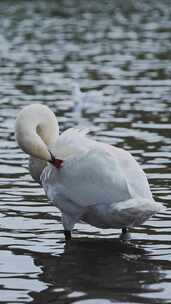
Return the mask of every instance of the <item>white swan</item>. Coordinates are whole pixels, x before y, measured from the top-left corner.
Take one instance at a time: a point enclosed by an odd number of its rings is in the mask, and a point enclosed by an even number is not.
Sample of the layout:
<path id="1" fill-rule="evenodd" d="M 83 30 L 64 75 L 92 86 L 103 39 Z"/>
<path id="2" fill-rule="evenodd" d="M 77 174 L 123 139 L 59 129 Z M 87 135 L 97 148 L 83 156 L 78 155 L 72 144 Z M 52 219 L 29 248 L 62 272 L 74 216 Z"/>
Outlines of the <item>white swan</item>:
<path id="1" fill-rule="evenodd" d="M 141 224 L 153 214 L 162 210 L 163 206 L 153 200 L 147 179 L 143 171 L 130 153 L 122 149 L 114 147 L 110 145 L 93 140 L 86 136 L 86 131 L 72 128 L 64 132 L 59 136 L 59 130 L 57 121 L 53 112 L 46 106 L 39 104 L 34 104 L 24 108 L 17 116 L 16 125 L 16 140 L 23 151 L 31 156 L 30 167 L 30 171 L 33 178 L 41 183 L 49 200 L 61 210 L 64 229 L 66 239 L 71 238 L 71 231 L 75 223 L 81 220 L 94 226 L 102 228 L 121 228 L 124 233 L 127 227 L 137 226 Z"/>

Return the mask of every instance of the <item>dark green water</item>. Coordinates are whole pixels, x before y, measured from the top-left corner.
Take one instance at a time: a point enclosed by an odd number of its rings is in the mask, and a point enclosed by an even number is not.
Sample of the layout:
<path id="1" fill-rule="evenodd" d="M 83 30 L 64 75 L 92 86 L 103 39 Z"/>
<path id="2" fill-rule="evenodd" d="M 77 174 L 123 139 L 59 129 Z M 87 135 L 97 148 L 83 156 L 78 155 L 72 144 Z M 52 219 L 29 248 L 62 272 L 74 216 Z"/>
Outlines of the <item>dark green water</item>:
<path id="1" fill-rule="evenodd" d="M 0 230 L 0 302 L 13 304 L 24 303 L 60 303 L 88 304 L 131 303 L 162 304 L 171 303 L 171 160 L 171 7 L 171 1 L 158 1 L 94 1 L 73 0 L 55 1 L 14 1 L 0 1 Z M 59 120 L 61 130 L 80 124 L 90 127 L 95 138 L 127 149 L 134 155 L 146 172 L 155 199 L 163 203 L 167 208 L 166 212 L 151 219 L 142 226 L 132 230 L 133 242 L 129 245 L 121 244 L 118 239 L 119 230 L 99 230 L 84 224 L 78 224 L 75 229 L 73 242 L 66 246 L 64 240 L 59 211 L 49 204 L 39 186 L 33 182 L 27 171 L 27 158 L 16 145 L 14 134 L 15 117 L 18 110 L 33 102 L 40 102 L 49 106 L 56 114 Z M 104 94 L 103 98 L 91 97 L 80 109 L 71 94 L 74 81 L 78 83 L 84 92 L 98 91 Z"/>

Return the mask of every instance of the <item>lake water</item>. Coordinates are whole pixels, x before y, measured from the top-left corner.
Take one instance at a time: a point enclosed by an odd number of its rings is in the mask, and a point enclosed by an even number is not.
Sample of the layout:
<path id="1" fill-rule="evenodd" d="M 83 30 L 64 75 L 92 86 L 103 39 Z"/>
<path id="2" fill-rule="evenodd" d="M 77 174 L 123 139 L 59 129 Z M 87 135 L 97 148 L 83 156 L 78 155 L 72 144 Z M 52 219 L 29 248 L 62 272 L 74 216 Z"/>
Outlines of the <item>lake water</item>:
<path id="1" fill-rule="evenodd" d="M 130 303 L 162 304 L 171 303 L 171 153 L 171 2 L 166 0 L 132 1 L 94 1 L 75 0 L 53 1 L 7 1 L 0 1 L 0 189 L 0 303 L 60 303 L 89 304 Z M 121 243 L 118 239 L 120 230 L 100 230 L 85 224 L 77 224 L 73 234 L 73 240 L 69 245 L 65 244 L 59 211 L 49 204 L 41 188 L 31 178 L 27 169 L 27 157 L 18 147 L 15 141 L 14 128 L 16 113 L 24 106 L 34 102 L 40 102 L 49 106 L 58 117 L 61 130 L 78 125 L 89 127 L 94 138 L 129 150 L 143 167 L 147 175 L 155 199 L 167 207 L 166 212 L 155 216 L 140 227 L 132 229 L 132 242 L 128 244 Z M 79 104 L 76 97 L 72 98 L 72 88 L 77 82 L 82 90 L 90 95 L 83 104 Z"/>

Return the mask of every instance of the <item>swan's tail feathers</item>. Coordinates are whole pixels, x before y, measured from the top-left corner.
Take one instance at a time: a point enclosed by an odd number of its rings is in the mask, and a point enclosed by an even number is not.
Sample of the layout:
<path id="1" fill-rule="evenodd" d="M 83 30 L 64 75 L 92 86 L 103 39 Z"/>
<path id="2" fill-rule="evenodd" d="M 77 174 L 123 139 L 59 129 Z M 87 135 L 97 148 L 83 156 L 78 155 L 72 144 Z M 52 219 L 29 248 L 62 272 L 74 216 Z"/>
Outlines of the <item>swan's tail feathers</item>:
<path id="1" fill-rule="evenodd" d="M 122 223 L 122 225 L 129 227 L 137 226 L 141 224 L 147 220 L 149 218 L 155 214 L 160 212 L 164 212 L 165 208 L 162 204 L 151 200 L 139 198 L 133 198 L 126 201 L 117 203 L 112 205 L 113 213 L 118 218 L 118 222 Z"/>

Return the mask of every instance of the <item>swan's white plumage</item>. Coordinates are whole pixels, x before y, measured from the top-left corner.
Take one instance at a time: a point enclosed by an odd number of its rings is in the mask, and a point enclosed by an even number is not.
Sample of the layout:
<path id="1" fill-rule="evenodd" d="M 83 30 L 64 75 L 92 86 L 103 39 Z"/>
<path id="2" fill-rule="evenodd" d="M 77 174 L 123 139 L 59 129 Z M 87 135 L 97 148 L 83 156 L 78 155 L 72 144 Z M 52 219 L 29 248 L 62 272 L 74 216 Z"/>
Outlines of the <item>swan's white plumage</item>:
<path id="1" fill-rule="evenodd" d="M 162 205 L 153 200 L 147 179 L 143 171 L 130 153 L 122 149 L 111 146 L 107 144 L 98 142 L 93 140 L 87 136 L 87 130 L 75 129 L 69 129 L 56 138 L 54 137 L 54 141 L 47 147 L 56 158 L 60 158 L 64 160 L 64 165 L 60 170 L 51 165 L 47 165 L 43 170 L 39 170 L 40 179 L 43 187 L 50 201 L 61 210 L 63 218 L 63 223 L 66 230 L 71 230 L 76 222 L 81 219 L 90 224 L 98 227 L 107 228 L 114 227 L 118 228 L 135 226 L 140 224 L 155 213 L 161 210 Z M 40 105 L 40 112 L 42 106 Z"/>
<path id="2" fill-rule="evenodd" d="M 41 159 L 49 161 L 51 158 L 47 146 L 49 145 L 57 139 L 59 132 L 59 130 L 56 118 L 53 112 L 47 107 L 43 105 L 37 104 L 32 104 L 31 106 L 27 106 L 19 112 L 16 121 L 15 131 L 16 135 L 16 139 L 19 145 L 25 153 Z"/>
<path id="3" fill-rule="evenodd" d="M 71 229 L 77 220 L 80 218 L 92 225 L 104 228 L 130 226 L 139 225 L 152 215 L 160 210 L 161 206 L 153 200 L 146 176 L 136 161 L 129 152 L 109 145 L 94 141 L 87 137 L 84 131 L 73 129 L 69 129 L 61 135 L 53 147 L 53 151 L 58 150 L 59 145 L 75 148 L 76 153 L 68 157 L 65 161 L 62 170 L 57 170 L 52 166 L 48 166 L 43 172 L 41 178 L 43 186 L 50 200 L 61 210 L 64 215 L 64 224 L 67 229 Z"/>

